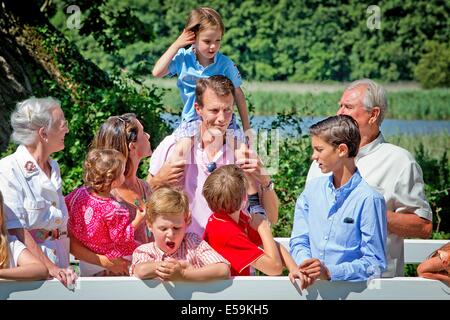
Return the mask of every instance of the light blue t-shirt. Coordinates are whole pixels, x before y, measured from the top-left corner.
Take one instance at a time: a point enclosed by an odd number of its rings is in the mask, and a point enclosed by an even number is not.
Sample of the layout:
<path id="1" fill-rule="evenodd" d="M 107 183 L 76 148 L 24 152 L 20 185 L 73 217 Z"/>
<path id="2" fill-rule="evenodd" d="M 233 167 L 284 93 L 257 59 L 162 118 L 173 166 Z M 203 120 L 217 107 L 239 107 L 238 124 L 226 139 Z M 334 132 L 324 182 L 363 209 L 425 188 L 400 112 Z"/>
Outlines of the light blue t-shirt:
<path id="1" fill-rule="evenodd" d="M 242 83 L 241 75 L 235 64 L 226 56 L 219 52 L 218 52 L 214 58 L 214 62 L 206 67 L 203 67 L 198 61 L 191 45 L 188 49 L 181 48 L 173 58 L 169 66 L 169 76 L 179 75 L 178 76 L 177 86 L 184 105 L 182 113 L 182 122 L 188 122 L 196 120 L 200 117 L 196 113 L 194 106 L 195 98 L 195 91 L 196 81 L 200 78 L 206 78 L 215 75 L 222 75 L 228 77 L 232 82 L 235 88 L 240 87 Z"/>
<path id="2" fill-rule="evenodd" d="M 386 248 L 387 228 L 386 207 L 384 197 L 363 181 L 358 169 L 346 184 L 335 190 L 333 183 L 333 176 L 326 176 L 313 179 L 305 185 L 305 189 L 297 200 L 293 227 L 290 242 L 290 252 L 296 263 L 300 264 L 307 258 L 318 258 L 329 269 L 331 280 L 363 281 L 380 275 L 386 268 Z"/>

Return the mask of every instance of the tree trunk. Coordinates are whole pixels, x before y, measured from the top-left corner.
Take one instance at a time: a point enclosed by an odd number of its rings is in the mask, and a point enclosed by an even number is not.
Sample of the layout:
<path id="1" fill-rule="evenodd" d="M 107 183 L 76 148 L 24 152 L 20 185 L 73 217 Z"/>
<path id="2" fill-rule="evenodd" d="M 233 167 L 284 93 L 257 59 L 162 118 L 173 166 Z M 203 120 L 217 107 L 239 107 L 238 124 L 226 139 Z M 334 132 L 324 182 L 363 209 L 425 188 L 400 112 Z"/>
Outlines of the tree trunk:
<path id="1" fill-rule="evenodd" d="M 40 88 L 45 80 L 54 80 L 61 89 L 69 93 L 73 101 L 78 101 L 77 90 L 82 86 L 87 86 L 101 88 L 107 88 L 112 86 L 107 74 L 90 61 L 84 59 L 75 47 L 57 30 L 51 24 L 34 1 L 23 2 L 15 0 L 0 0 L 0 151 L 4 150 L 8 142 L 10 133 L 9 116 L 16 103 L 30 96 Z M 64 66 L 73 66 L 78 68 L 76 74 L 64 70 Z"/>

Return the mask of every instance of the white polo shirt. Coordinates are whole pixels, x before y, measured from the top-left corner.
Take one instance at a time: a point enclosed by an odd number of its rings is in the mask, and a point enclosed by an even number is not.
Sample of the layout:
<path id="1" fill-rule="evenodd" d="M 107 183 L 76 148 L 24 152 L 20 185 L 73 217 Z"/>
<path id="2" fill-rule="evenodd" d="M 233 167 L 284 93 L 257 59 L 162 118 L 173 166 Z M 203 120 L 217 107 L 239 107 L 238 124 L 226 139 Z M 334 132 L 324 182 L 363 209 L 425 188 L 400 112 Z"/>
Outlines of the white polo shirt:
<path id="1" fill-rule="evenodd" d="M 432 212 L 425 196 L 422 170 L 411 154 L 407 150 L 386 142 L 381 132 L 376 139 L 359 150 L 358 154 L 355 159 L 356 165 L 365 181 L 384 196 L 386 202 L 387 210 L 397 213 L 410 212 L 428 220 L 432 221 Z M 403 276 L 404 260 L 404 252 L 403 239 L 395 234 L 388 232 L 387 246 L 388 250 L 387 254 L 388 266 L 385 272 L 383 273 L 383 277 Z M 313 162 L 308 173 L 307 182 L 316 177 L 323 176 L 316 162 Z"/>

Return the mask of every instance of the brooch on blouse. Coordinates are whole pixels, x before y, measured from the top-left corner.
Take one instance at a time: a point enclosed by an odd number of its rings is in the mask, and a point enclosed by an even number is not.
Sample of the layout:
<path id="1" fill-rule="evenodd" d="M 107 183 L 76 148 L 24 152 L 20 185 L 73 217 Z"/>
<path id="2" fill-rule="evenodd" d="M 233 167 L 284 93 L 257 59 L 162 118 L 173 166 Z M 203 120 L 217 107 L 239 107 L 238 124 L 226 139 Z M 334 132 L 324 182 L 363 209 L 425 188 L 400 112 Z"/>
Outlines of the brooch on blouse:
<path id="1" fill-rule="evenodd" d="M 25 168 L 28 173 L 32 173 L 32 172 L 36 171 L 36 165 L 31 161 L 27 161 L 25 164 Z"/>

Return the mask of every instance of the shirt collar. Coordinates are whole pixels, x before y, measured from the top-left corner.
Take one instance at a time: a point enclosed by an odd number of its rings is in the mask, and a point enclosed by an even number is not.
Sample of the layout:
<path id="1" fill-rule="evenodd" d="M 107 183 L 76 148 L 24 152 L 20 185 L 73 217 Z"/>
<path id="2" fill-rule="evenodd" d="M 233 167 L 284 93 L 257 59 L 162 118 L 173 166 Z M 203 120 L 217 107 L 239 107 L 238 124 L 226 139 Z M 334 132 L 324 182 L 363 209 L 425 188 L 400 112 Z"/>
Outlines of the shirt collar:
<path id="1" fill-rule="evenodd" d="M 239 223 L 235 223 L 237 222 L 233 219 L 231 217 L 229 214 L 225 213 L 214 212 L 213 215 L 216 219 L 232 222 L 232 223 L 240 225 L 240 224 L 248 222 L 249 218 L 243 211 L 241 211 L 239 217 Z"/>
<path id="2" fill-rule="evenodd" d="M 385 143 L 385 140 L 381 132 L 380 131 L 376 139 L 371 142 L 363 147 L 359 149 L 358 153 L 355 159 L 356 161 L 365 156 L 373 152 L 380 147 L 382 143 Z"/>
<path id="3" fill-rule="evenodd" d="M 43 179 L 42 183 L 44 184 L 43 187 L 47 187 L 46 183 L 52 181 L 56 185 L 52 187 L 48 186 L 49 190 L 54 188 L 59 189 L 62 185 L 62 181 L 61 177 L 57 173 L 57 166 L 56 162 L 50 158 L 48 161 L 51 167 L 51 175 L 50 179 L 44 174 L 41 169 L 38 165 L 36 161 L 24 145 L 19 145 L 15 153 L 16 159 L 20 169 L 22 171 L 25 178 L 28 179 L 36 175 L 38 175 L 42 172 L 42 174 L 48 179 Z"/>
<path id="4" fill-rule="evenodd" d="M 216 52 L 218 53 L 214 56 L 213 61 L 211 64 L 205 67 L 202 65 L 201 65 L 196 56 L 193 46 L 192 45 L 187 49 L 187 53 L 190 54 L 192 54 L 197 65 L 202 68 L 204 69 L 210 67 L 208 66 L 214 65 L 217 61 L 219 54 L 221 54 L 220 52 Z"/>
<path id="5" fill-rule="evenodd" d="M 183 239 L 181 243 L 179 248 L 174 252 L 172 254 L 168 254 L 159 248 L 156 244 L 156 242 L 153 242 L 154 247 L 156 251 L 157 251 L 160 256 L 162 261 L 163 261 L 167 258 L 171 257 L 177 259 L 178 255 L 179 252 L 181 248 L 184 244 L 185 243 L 185 239 Z"/>
<path id="6" fill-rule="evenodd" d="M 336 196 L 336 200 L 338 201 L 340 199 L 345 199 L 359 184 L 362 180 L 362 178 L 358 169 L 357 168 L 355 172 L 352 176 L 345 184 L 337 189 L 334 187 L 333 180 L 333 175 L 328 176 L 328 186 Z"/>
<path id="7" fill-rule="evenodd" d="M 15 153 L 16 159 L 20 169 L 22 171 L 25 178 L 29 178 L 40 173 L 40 169 L 36 161 L 32 156 L 28 150 L 24 145 L 19 145 Z"/>

